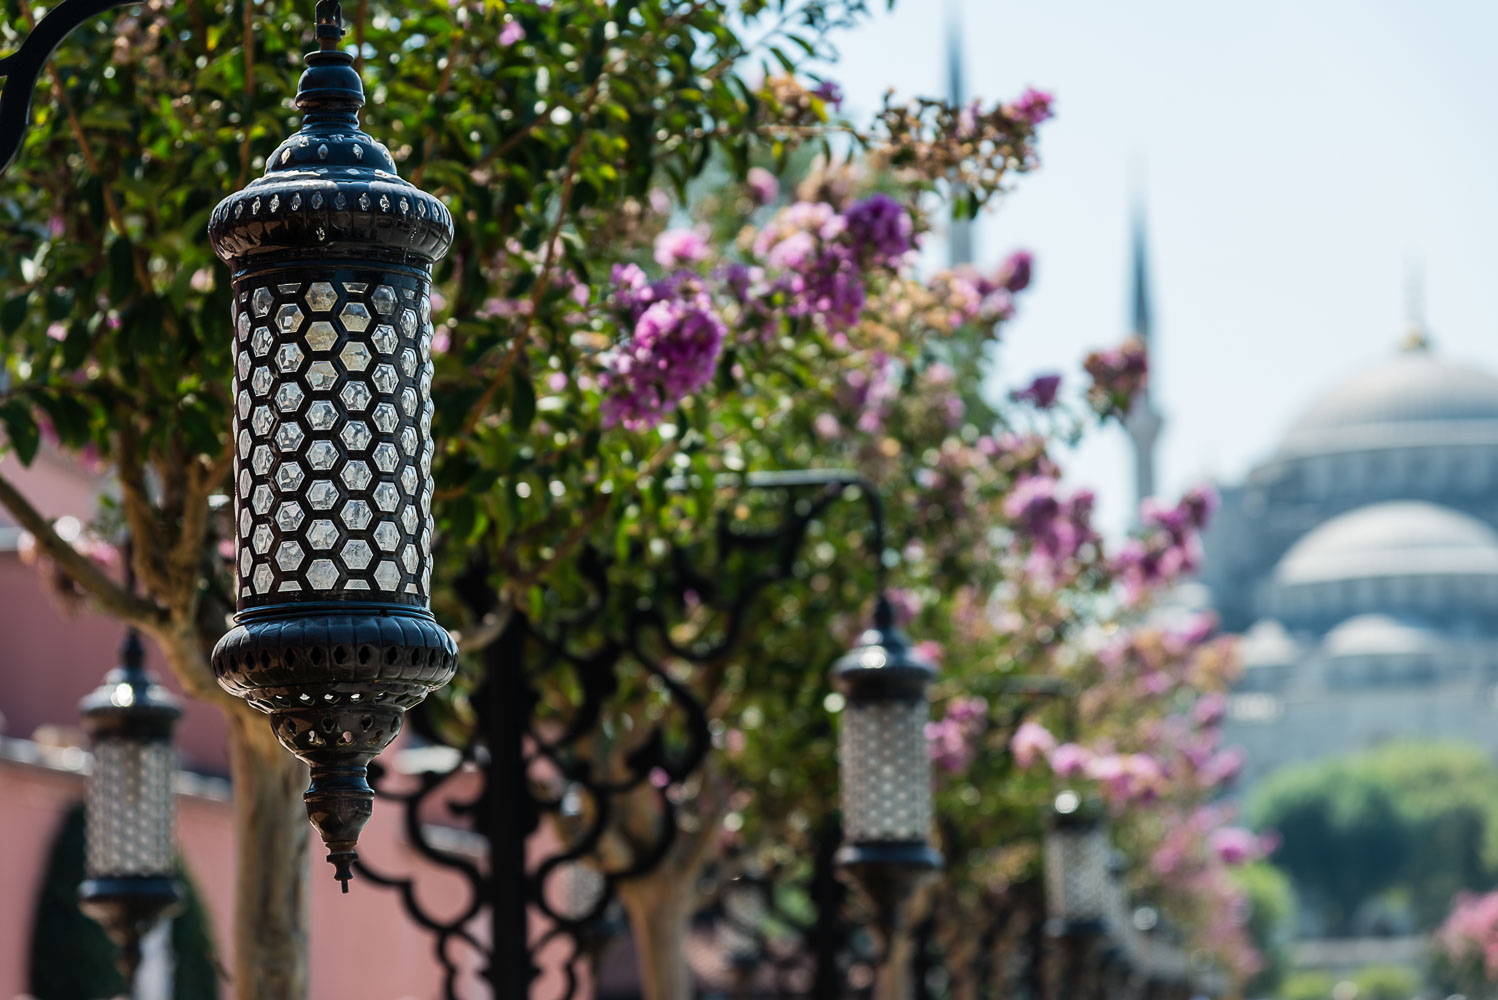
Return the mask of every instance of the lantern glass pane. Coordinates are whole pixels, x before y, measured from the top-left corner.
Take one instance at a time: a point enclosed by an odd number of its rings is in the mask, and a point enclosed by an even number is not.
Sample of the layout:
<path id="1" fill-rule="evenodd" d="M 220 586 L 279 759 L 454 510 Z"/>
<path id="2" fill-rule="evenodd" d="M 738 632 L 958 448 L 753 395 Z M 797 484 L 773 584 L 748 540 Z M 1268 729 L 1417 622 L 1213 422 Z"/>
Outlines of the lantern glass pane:
<path id="1" fill-rule="evenodd" d="M 1101 828 L 1060 828 L 1050 832 L 1045 843 L 1045 873 L 1048 908 L 1052 916 L 1071 921 L 1101 921 L 1107 919 L 1112 901 L 1111 879 L 1109 869 L 1109 846 L 1106 834 Z"/>
<path id="2" fill-rule="evenodd" d="M 849 842 L 926 842 L 932 822 L 931 776 L 925 729 L 930 710 L 924 700 L 851 703 L 845 709 L 839 747 L 844 834 Z"/>
<path id="3" fill-rule="evenodd" d="M 120 739 L 104 739 L 96 742 L 86 808 L 86 865 L 89 878 L 150 875 L 169 876 L 173 873 L 173 778 L 176 758 L 170 743 Z"/>
<path id="4" fill-rule="evenodd" d="M 289 593 L 333 599 L 346 596 L 427 606 L 430 542 L 409 528 L 399 540 L 388 537 L 402 525 L 422 525 L 430 514 L 430 467 L 420 458 L 430 446 L 429 431 L 418 415 L 429 402 L 429 360 L 424 337 L 429 321 L 422 318 L 430 284 L 421 277 L 373 271 L 339 273 L 355 280 L 286 282 L 284 274 L 249 279 L 238 288 L 239 317 L 274 315 L 276 323 L 235 346 L 246 369 L 268 354 L 275 364 L 253 369 L 263 383 L 255 390 L 274 404 L 256 409 L 235 429 L 250 442 L 238 470 L 240 601 L 242 608 L 276 602 Z M 375 552 L 398 554 L 395 559 L 375 560 Z M 372 509 L 390 516 L 371 524 Z M 392 322 L 374 324 L 376 315 Z"/>

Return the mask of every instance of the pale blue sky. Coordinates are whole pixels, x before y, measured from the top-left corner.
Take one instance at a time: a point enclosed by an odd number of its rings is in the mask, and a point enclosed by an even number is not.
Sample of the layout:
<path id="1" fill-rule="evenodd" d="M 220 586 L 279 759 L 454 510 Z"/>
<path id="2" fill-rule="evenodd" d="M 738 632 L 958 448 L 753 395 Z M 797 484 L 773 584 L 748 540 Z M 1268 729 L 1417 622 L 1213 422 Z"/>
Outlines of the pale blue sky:
<path id="1" fill-rule="evenodd" d="M 1160 451 L 1161 490 L 1172 495 L 1202 476 L 1234 478 L 1270 451 L 1300 409 L 1338 378 L 1395 350 L 1404 328 L 1408 262 L 1422 261 L 1428 326 L 1442 355 L 1498 368 L 1498 3 L 1281 0 L 1234 5 L 1186 0 L 1029 2 L 970 0 L 960 4 L 968 94 L 1005 100 L 1031 84 L 1056 93 L 1058 117 L 1044 128 L 1041 170 L 1027 178 L 978 232 L 979 261 L 990 265 L 1015 246 L 1037 255 L 1037 280 L 1009 331 L 1002 356 L 1008 381 L 1056 368 L 1072 376 L 1088 348 L 1115 344 L 1126 332 L 1129 200 L 1137 177 L 1148 199 L 1156 326 L 1154 391 L 1167 420 Z M 876 107 L 886 87 L 907 95 L 946 91 L 945 0 L 905 0 L 841 39 L 842 61 L 832 72 L 842 83 L 855 119 Z M 1116 431 L 1099 436 L 1072 460 L 1073 477 L 1100 490 L 1102 525 L 1116 531 L 1128 522 L 1132 488 L 1124 438 Z"/>

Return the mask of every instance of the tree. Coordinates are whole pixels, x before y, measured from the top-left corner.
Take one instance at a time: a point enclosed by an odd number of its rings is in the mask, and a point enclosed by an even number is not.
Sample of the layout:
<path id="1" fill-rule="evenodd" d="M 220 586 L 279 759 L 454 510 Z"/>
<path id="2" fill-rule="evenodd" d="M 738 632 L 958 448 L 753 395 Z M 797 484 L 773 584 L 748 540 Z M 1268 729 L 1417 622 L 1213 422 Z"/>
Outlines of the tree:
<path id="1" fill-rule="evenodd" d="M 1446 745 L 1395 744 L 1341 759 L 1290 768 L 1270 777 L 1253 793 L 1247 811 L 1256 827 L 1275 831 L 1285 842 L 1274 861 L 1290 875 L 1304 898 L 1322 914 L 1331 933 L 1355 933 L 1360 910 L 1391 889 L 1405 896 L 1416 926 L 1430 929 L 1444 917 L 1458 892 L 1489 889 L 1498 877 L 1494 864 L 1495 794 L 1498 790 L 1498 768 L 1477 748 Z"/>

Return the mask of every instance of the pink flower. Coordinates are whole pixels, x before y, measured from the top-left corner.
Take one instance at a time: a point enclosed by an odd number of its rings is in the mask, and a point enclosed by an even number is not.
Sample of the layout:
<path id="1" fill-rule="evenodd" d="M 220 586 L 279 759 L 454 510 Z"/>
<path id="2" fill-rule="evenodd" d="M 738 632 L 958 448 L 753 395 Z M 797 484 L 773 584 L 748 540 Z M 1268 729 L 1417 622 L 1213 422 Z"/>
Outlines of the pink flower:
<path id="1" fill-rule="evenodd" d="M 194 272 L 190 279 L 190 285 L 193 290 L 203 294 L 212 290 L 214 286 L 214 274 L 211 268 L 200 268 Z"/>
<path id="2" fill-rule="evenodd" d="M 1037 376 L 1026 388 L 1011 392 L 1011 399 L 1017 402 L 1027 402 L 1042 410 L 1051 408 L 1056 403 L 1062 381 L 1061 376 L 1054 374 Z"/>
<path id="3" fill-rule="evenodd" d="M 46 335 L 49 339 L 60 342 L 67 340 L 68 331 L 66 325 L 61 322 L 53 322 L 46 328 Z"/>
<path id="4" fill-rule="evenodd" d="M 504 25 L 499 35 L 499 43 L 505 47 L 509 47 L 522 40 L 527 36 L 519 21 L 511 20 Z"/>
<path id="5" fill-rule="evenodd" d="M 753 167 L 747 172 L 746 185 L 751 198 L 756 205 L 764 206 L 773 203 L 779 196 L 779 183 L 777 178 L 769 171 L 761 167 Z"/>
<path id="6" fill-rule="evenodd" d="M 1192 708 L 1192 715 L 1197 724 L 1204 727 L 1215 726 L 1221 723 L 1226 715 L 1227 701 L 1226 697 L 1220 693 L 1214 692 L 1200 698 Z"/>
<path id="7" fill-rule="evenodd" d="M 1051 108 L 1054 99 L 1051 94 L 1031 87 L 1026 89 L 1017 100 L 1006 107 L 1006 112 L 1016 120 L 1033 127 L 1053 117 L 1054 113 Z"/>
<path id="8" fill-rule="evenodd" d="M 1068 779 L 1081 776 L 1089 770 L 1095 758 L 1093 752 L 1075 743 L 1062 743 L 1049 756 L 1049 763 L 1054 773 L 1059 777 Z"/>
<path id="9" fill-rule="evenodd" d="M 914 648 L 915 653 L 935 666 L 941 666 L 945 656 L 945 650 L 941 643 L 931 640 L 923 640 L 915 643 Z"/>
<path id="10" fill-rule="evenodd" d="M 997 283 L 1013 294 L 1028 288 L 1032 278 L 1033 256 L 1028 251 L 1020 250 L 1010 255 L 1000 269 L 996 278 Z"/>
<path id="11" fill-rule="evenodd" d="M 1250 831 L 1237 827 L 1224 827 L 1213 831 L 1208 837 L 1208 847 L 1218 859 L 1226 864 L 1236 866 L 1255 859 L 1262 854 L 1258 838 Z"/>
<path id="12" fill-rule="evenodd" d="M 1051 756 L 1058 748 L 1056 739 L 1044 726 L 1032 721 L 1027 721 L 1018 728 L 1011 740 L 1010 747 L 1016 762 L 1021 768 L 1028 768 L 1038 759 Z"/>
<path id="13" fill-rule="evenodd" d="M 693 229 L 672 229 L 661 233 L 657 238 L 654 245 L 654 258 L 658 264 L 664 268 L 671 269 L 691 264 L 705 259 L 709 251 L 703 233 Z"/>

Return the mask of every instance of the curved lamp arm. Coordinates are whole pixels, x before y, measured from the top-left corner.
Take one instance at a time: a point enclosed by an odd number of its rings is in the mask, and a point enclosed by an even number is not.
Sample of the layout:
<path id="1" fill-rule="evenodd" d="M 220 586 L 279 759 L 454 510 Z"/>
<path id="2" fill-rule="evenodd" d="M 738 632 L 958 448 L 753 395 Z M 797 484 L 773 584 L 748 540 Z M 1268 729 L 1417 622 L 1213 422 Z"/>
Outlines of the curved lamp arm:
<path id="1" fill-rule="evenodd" d="M 142 0 L 62 0 L 29 33 L 16 51 L 0 60 L 0 78 L 5 79 L 0 91 L 0 176 L 7 171 L 18 153 L 30 121 L 30 106 L 37 83 L 49 57 L 72 32 L 94 16 L 135 3 Z"/>

